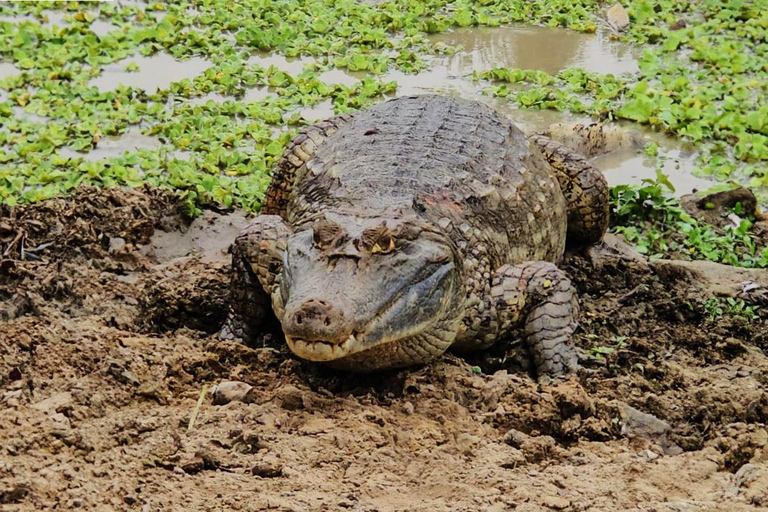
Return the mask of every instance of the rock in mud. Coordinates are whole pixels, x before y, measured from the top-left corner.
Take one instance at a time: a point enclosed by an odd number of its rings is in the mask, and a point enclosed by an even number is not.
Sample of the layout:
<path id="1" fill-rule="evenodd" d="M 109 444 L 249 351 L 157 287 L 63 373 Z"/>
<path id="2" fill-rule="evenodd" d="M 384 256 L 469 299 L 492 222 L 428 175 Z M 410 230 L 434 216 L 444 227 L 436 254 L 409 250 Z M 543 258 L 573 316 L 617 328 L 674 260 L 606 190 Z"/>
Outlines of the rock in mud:
<path id="1" fill-rule="evenodd" d="M 72 394 L 68 392 L 61 392 L 63 393 L 58 393 L 48 398 L 34 404 L 31 407 L 40 411 L 50 413 L 55 413 L 72 406 L 73 400 Z"/>
<path id="2" fill-rule="evenodd" d="M 722 227 L 737 225 L 742 217 L 755 217 L 757 211 L 757 198 L 749 189 L 738 187 L 733 189 L 714 193 L 703 196 L 696 194 L 689 194 L 681 197 L 681 205 L 691 216 L 704 223 Z"/>
<path id="3" fill-rule="evenodd" d="M 671 427 L 668 423 L 650 414 L 641 411 L 624 403 L 620 403 L 620 410 L 623 422 L 621 433 L 630 437 L 641 437 L 652 440 L 665 435 L 670 431 Z"/>
<path id="4" fill-rule="evenodd" d="M 571 506 L 571 502 L 567 499 L 555 496 L 545 496 L 542 501 L 544 506 L 550 509 L 555 510 L 565 510 Z"/>
<path id="5" fill-rule="evenodd" d="M 186 474 L 195 474 L 201 472 L 205 467 L 205 463 L 202 457 L 195 457 L 179 465 Z"/>
<path id="6" fill-rule="evenodd" d="M 252 403 L 255 398 L 253 391 L 253 386 L 243 382 L 237 381 L 225 381 L 214 387 L 212 391 L 213 401 L 213 405 L 225 405 L 231 402 L 236 401 L 247 403 Z"/>
<path id="7" fill-rule="evenodd" d="M 275 478 L 283 476 L 283 469 L 281 466 L 277 466 L 268 464 L 256 464 L 252 469 L 252 474 L 259 477 L 264 478 Z"/>
<path id="8" fill-rule="evenodd" d="M 620 3 L 616 3 L 606 11 L 606 18 L 610 26 L 617 31 L 622 31 L 629 27 L 630 21 L 629 16 L 625 8 Z"/>
<path id="9" fill-rule="evenodd" d="M 668 434 L 671 430 L 671 425 L 667 422 L 662 420 L 651 414 L 645 413 L 625 403 L 620 403 L 619 408 L 622 419 L 621 434 L 631 438 L 642 438 L 658 444 L 663 449 L 665 454 L 670 455 L 680 454 L 683 450 L 668 439 Z"/>
<path id="10" fill-rule="evenodd" d="M 746 487 L 751 482 L 759 477 L 762 471 L 756 464 L 747 463 L 740 467 L 738 471 L 734 475 L 734 483 L 736 487 Z"/>
<path id="11" fill-rule="evenodd" d="M 659 259 L 650 263 L 653 272 L 668 283 L 674 283 L 685 282 L 693 284 L 697 289 L 705 291 L 710 296 L 717 296 L 740 297 L 755 303 L 761 303 L 768 302 L 768 272 L 764 269 L 754 269 L 734 267 L 714 262 L 702 260 L 688 261 Z"/>

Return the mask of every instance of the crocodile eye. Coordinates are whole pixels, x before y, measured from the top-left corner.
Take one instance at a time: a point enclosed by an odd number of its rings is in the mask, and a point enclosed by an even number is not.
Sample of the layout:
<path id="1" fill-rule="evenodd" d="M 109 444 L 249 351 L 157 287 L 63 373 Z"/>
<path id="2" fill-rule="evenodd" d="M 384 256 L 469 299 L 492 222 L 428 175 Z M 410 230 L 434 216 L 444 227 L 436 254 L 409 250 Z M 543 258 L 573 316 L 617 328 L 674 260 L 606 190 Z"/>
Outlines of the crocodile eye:
<path id="1" fill-rule="evenodd" d="M 325 219 L 321 219 L 313 225 L 313 242 L 314 246 L 321 250 L 323 250 L 338 244 L 340 240 L 344 238 L 345 234 L 343 229 L 336 223 Z"/>
<path id="2" fill-rule="evenodd" d="M 394 251 L 396 247 L 395 242 L 395 238 L 391 232 L 384 223 L 382 225 L 375 228 L 366 229 L 363 233 L 361 239 L 362 244 L 365 249 L 372 254 L 386 254 Z"/>

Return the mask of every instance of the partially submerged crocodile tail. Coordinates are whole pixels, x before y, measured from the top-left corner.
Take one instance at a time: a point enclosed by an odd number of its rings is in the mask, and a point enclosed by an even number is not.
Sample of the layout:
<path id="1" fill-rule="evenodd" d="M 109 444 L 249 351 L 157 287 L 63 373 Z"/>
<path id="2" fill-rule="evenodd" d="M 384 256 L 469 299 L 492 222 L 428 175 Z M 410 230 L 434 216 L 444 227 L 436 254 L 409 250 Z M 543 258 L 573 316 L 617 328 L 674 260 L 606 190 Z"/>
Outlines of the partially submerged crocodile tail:
<path id="1" fill-rule="evenodd" d="M 609 211 L 609 190 L 606 179 L 600 171 L 589 163 L 583 156 L 562 144 L 542 135 L 533 135 L 528 138 L 555 171 L 567 204 L 568 214 L 568 227 L 567 234 L 569 242 L 592 243 L 601 239 L 608 227 Z"/>

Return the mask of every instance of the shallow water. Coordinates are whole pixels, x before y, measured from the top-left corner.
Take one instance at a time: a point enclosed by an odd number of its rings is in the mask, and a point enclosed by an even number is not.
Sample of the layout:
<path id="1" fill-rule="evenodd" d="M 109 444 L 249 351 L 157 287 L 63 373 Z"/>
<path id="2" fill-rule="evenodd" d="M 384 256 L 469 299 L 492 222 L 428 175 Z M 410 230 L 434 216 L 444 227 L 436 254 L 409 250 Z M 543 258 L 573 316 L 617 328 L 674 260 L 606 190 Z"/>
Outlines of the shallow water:
<path id="1" fill-rule="evenodd" d="M 67 158 L 82 158 L 87 161 L 95 161 L 110 157 L 122 156 L 126 151 L 134 151 L 140 149 L 156 149 L 163 145 L 157 138 L 142 134 L 139 127 L 133 125 L 127 132 L 118 137 L 110 137 L 101 139 L 96 146 L 96 148 L 86 153 L 78 152 L 67 147 L 61 148 L 59 152 L 60 156 Z"/>
<path id="2" fill-rule="evenodd" d="M 212 65 L 208 60 L 198 57 L 180 61 L 165 53 L 160 53 L 152 56 L 134 55 L 114 63 L 104 66 L 102 74 L 90 81 L 89 85 L 98 87 L 101 91 L 114 91 L 120 85 L 130 86 L 143 89 L 149 94 L 153 94 L 159 89 L 167 89 L 172 82 L 176 82 L 187 78 L 194 78 L 203 72 Z M 135 72 L 130 72 L 125 69 L 129 63 L 135 63 L 140 69 Z"/>
<path id="3" fill-rule="evenodd" d="M 21 70 L 11 63 L 4 62 L 0 62 L 0 79 L 6 78 L 6 77 L 21 73 Z"/>
<path id="4" fill-rule="evenodd" d="M 713 180 L 708 179 L 694 175 L 696 153 L 691 149 L 681 145 L 679 141 L 666 136 L 648 131 L 642 131 L 645 136 L 659 145 L 659 154 L 663 156 L 657 164 L 657 159 L 646 156 L 642 151 L 629 149 L 617 151 L 591 159 L 592 163 L 604 173 L 610 186 L 614 186 L 622 184 L 640 184 L 646 179 L 655 180 L 657 165 L 661 169 L 675 188 L 675 195 L 679 196 L 710 188 L 716 184 Z"/>
<path id="5" fill-rule="evenodd" d="M 514 26 L 490 28 L 486 27 L 460 29 L 430 37 L 431 42 L 463 47 L 463 51 L 443 59 L 443 64 L 451 74 L 469 74 L 475 71 L 485 71 L 495 67 L 503 67 L 540 70 L 553 74 L 570 67 L 580 67 L 593 72 L 618 74 L 638 71 L 636 50 L 628 45 L 612 41 L 607 33 L 586 34 L 555 28 L 512 25 Z"/>
<path id="6" fill-rule="evenodd" d="M 296 58 L 289 58 L 279 54 L 271 54 L 263 52 L 258 52 L 248 59 L 248 65 L 257 65 L 263 68 L 267 69 L 272 66 L 274 66 L 287 73 L 295 76 L 300 74 L 305 67 L 315 62 L 315 58 L 304 56 Z"/>

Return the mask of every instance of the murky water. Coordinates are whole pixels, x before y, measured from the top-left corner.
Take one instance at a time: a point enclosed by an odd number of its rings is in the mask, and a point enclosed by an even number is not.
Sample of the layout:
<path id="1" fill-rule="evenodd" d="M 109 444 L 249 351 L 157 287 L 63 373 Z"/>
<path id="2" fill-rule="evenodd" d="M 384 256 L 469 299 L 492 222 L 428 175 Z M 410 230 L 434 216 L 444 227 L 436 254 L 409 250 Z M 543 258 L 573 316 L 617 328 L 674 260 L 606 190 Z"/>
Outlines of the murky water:
<path id="1" fill-rule="evenodd" d="M 659 159 L 647 156 L 641 151 L 629 149 L 616 151 L 592 159 L 592 163 L 604 172 L 610 186 L 622 184 L 640 184 L 646 179 L 655 180 L 657 166 L 667 176 L 675 189 L 675 194 L 679 196 L 691 193 L 698 190 L 706 190 L 715 185 L 715 181 L 694 175 L 696 153 L 693 149 L 666 135 L 644 130 L 640 132 L 650 141 L 655 141 L 659 146 Z"/>
<path id="2" fill-rule="evenodd" d="M 92 21 L 90 27 L 91 31 L 95 33 L 96 35 L 101 36 L 107 35 L 110 32 L 118 29 L 118 27 L 106 21 L 99 19 Z"/>
<path id="3" fill-rule="evenodd" d="M 61 148 L 59 152 L 60 156 L 67 158 L 82 158 L 87 161 L 95 161 L 110 157 L 122 156 L 126 151 L 134 151 L 140 149 L 154 149 L 159 148 L 162 144 L 157 138 L 142 134 L 139 127 L 133 125 L 127 132 L 118 137 L 101 139 L 94 150 L 86 153 L 77 152 L 67 147 Z"/>
<path id="4" fill-rule="evenodd" d="M 458 29 L 452 32 L 436 35 L 429 38 L 435 43 L 441 43 L 452 46 L 462 46 L 464 51 L 445 58 L 441 64 L 452 74 L 469 74 L 475 71 L 485 71 L 497 67 L 535 69 L 553 74 L 570 67 L 580 67 L 593 72 L 618 74 L 638 71 L 636 51 L 629 45 L 611 41 L 605 33 L 585 34 L 555 28 L 522 26 L 508 26 L 510 27 Z"/>
<path id="5" fill-rule="evenodd" d="M 10 63 L 4 62 L 0 62 L 0 79 L 2 79 L 16 74 L 21 73 L 21 70 L 14 65 Z"/>
<path id="6" fill-rule="evenodd" d="M 114 91 L 120 84 L 144 89 L 147 93 L 152 94 L 159 89 L 167 89 L 172 82 L 176 82 L 187 78 L 193 78 L 203 72 L 212 65 L 208 60 L 199 57 L 180 61 L 167 54 L 161 53 L 149 57 L 137 54 L 104 67 L 102 74 L 90 81 L 89 85 L 98 87 L 101 91 Z M 140 70 L 133 72 L 127 71 L 126 66 L 130 63 L 135 63 Z"/>

